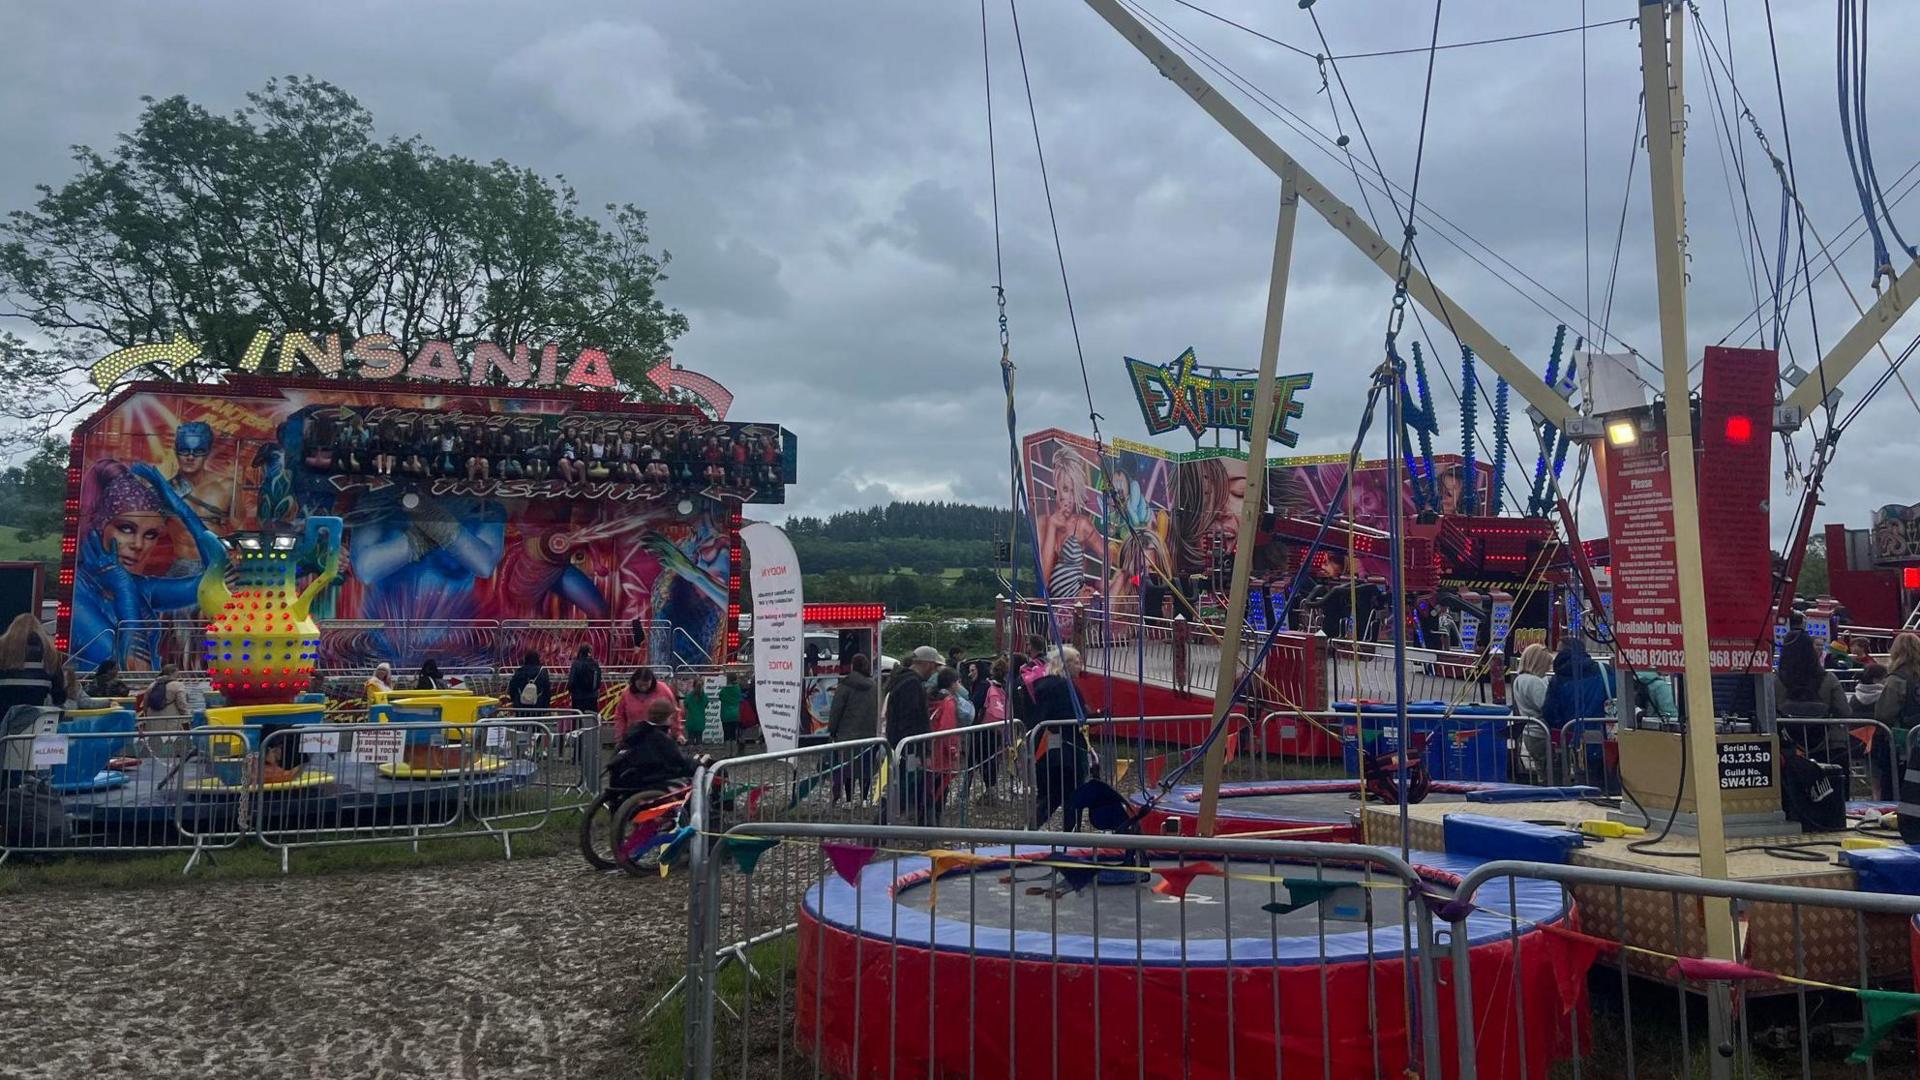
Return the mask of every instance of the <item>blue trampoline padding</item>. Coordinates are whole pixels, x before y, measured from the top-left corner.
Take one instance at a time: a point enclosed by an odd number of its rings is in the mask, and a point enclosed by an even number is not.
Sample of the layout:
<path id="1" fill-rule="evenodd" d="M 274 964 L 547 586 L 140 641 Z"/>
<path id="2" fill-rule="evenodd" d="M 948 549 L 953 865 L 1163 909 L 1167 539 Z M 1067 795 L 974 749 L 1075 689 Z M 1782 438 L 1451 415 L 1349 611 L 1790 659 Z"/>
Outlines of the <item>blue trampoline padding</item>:
<path id="1" fill-rule="evenodd" d="M 1581 836 L 1565 829 L 1476 814 L 1454 813 L 1443 816 L 1443 841 L 1448 853 L 1459 856 L 1489 859 L 1509 859 L 1560 864 L 1567 863 L 1571 850 L 1581 845 Z"/>
<path id="2" fill-rule="evenodd" d="M 1539 801 L 1566 801 L 1598 798 L 1602 794 L 1598 788 L 1586 786 L 1554 787 L 1502 786 L 1466 792 L 1465 797 L 1469 802 L 1497 803 Z"/>
<path id="3" fill-rule="evenodd" d="M 1841 852 L 1841 858 L 1858 875 L 1857 887 L 1859 891 L 1908 895 L 1920 894 L 1920 851 L 1908 846 L 1902 846 Z"/>
<path id="4" fill-rule="evenodd" d="M 895 881 L 931 869 L 931 859 L 912 856 L 870 862 L 859 874 L 857 887 L 831 875 L 805 892 L 804 911 L 824 923 L 887 945 L 1042 961 L 1163 966 L 1228 964 L 1287 966 L 1350 963 L 1400 956 L 1406 940 L 1398 926 L 1335 932 L 1330 923 L 1324 936 L 1237 938 L 1212 940 L 1144 939 L 1136 939 L 983 926 L 894 903 Z M 1538 879 L 1515 878 L 1512 892 L 1500 891 L 1499 915 L 1476 911 L 1466 921 L 1469 946 L 1509 939 L 1514 923 L 1506 915 L 1508 908 L 1527 924 L 1557 923 L 1568 915 L 1568 899 L 1558 884 Z M 1409 861 L 1425 875 L 1457 880 L 1487 860 L 1414 850 Z M 966 911 L 966 873 L 998 873 L 1009 864 L 998 862 L 958 869 L 940 879 L 942 888 L 952 890 L 956 910 Z M 979 851 L 988 857 L 1062 858 L 1056 849 L 1026 846 Z M 1075 850 L 1066 857 L 1085 858 L 1089 852 Z M 1268 872 L 1268 860 L 1258 860 L 1261 872 Z"/>
<path id="5" fill-rule="evenodd" d="M 1474 703 L 1456 704 L 1436 699 L 1409 701 L 1405 709 L 1410 716 L 1437 717 L 1450 713 L 1456 717 L 1478 716 L 1483 717 L 1503 717 L 1513 715 L 1507 706 Z M 1393 703 L 1366 702 L 1358 704 L 1358 711 L 1368 716 L 1398 715 Z M 1351 713 L 1356 711 L 1356 703 L 1352 701 L 1334 702 L 1333 711 Z"/>
<path id="6" fill-rule="evenodd" d="M 48 786 L 58 795 L 81 794 L 112 789 L 126 785 L 130 778 L 124 773 L 111 770 L 101 770 L 89 779 L 61 782 L 53 782 Z"/>

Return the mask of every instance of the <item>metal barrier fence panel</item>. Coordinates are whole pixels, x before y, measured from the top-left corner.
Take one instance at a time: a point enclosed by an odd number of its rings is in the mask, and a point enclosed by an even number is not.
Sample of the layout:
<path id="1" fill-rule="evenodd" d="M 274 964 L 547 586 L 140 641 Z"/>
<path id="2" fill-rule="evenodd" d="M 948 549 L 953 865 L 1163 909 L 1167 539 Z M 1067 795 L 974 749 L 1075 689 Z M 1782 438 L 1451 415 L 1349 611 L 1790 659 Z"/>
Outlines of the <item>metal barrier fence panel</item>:
<path id="1" fill-rule="evenodd" d="M 1861 1075 L 1874 1076 L 1876 1065 L 1909 1076 L 1917 1066 L 1909 1023 L 1891 1045 L 1872 1048 L 1892 1025 L 1872 1023 L 1867 996 L 1885 987 L 1911 985 L 1911 921 L 1920 911 L 1920 897 L 1851 891 L 1845 886 L 1805 887 L 1576 866 L 1499 861 L 1479 866 L 1461 880 L 1442 931 L 1451 959 L 1440 971 L 1461 1015 L 1489 981 L 1511 980 L 1543 958 L 1527 956 L 1533 923 L 1515 912 L 1514 881 L 1553 882 L 1579 913 L 1579 934 L 1559 939 L 1607 959 L 1613 971 L 1598 969 L 1584 987 L 1603 1007 L 1555 1018 L 1553 1047 L 1527 1041 L 1529 996 L 1516 994 L 1517 1017 L 1476 1016 L 1476 1024 L 1459 1031 L 1452 1073 L 1464 1079 L 1515 1074 L 1515 1063 L 1526 1062 L 1526 1076 L 1541 1075 L 1550 1052 L 1569 1058 L 1560 1075 L 1607 1077 L 1853 1075 L 1843 1057 L 1852 1049 Z M 1726 904 L 1740 929 L 1742 954 L 1737 965 L 1704 961 L 1705 907 Z M 1511 954 L 1498 970 L 1467 961 L 1467 918 L 1503 922 Z"/>
<path id="2" fill-rule="evenodd" d="M 215 771 L 204 729 L 187 730 L 185 717 L 154 716 L 146 719 L 147 731 L 60 732 L 51 721 L 37 729 L 0 740 L 0 862 L 20 853 L 37 855 L 179 850 L 203 851 L 237 844 L 247 829 L 244 807 L 207 786 Z M 224 728 L 236 742 L 258 736 L 258 729 Z"/>
<path id="3" fill-rule="evenodd" d="M 979 724 L 907 737 L 895 745 L 889 760 L 888 821 L 938 826 L 1022 828 L 1028 824 L 1033 778 L 1020 723 L 1012 720 Z"/>
<path id="4" fill-rule="evenodd" d="M 690 929 L 685 1028 L 688 1076 L 1322 1076 L 1320 1061 L 1335 1063 L 1334 1076 L 1400 1077 L 1413 1070 L 1439 1076 L 1444 1012 L 1433 978 L 1432 917 L 1419 901 L 1422 877 L 1390 852 L 1352 845 L 1100 836 L 1042 832 L 832 824 L 752 823 L 715 838 L 690 868 L 698 883 Z"/>

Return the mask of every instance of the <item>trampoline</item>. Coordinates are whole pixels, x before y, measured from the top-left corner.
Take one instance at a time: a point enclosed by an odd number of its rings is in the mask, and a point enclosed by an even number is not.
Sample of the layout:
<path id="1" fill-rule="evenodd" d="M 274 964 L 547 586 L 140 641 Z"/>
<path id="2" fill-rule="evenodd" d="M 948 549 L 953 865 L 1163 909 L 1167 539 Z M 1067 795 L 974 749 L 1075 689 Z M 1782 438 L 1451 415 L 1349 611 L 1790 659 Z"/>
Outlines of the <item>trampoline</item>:
<path id="1" fill-rule="evenodd" d="M 1346 842 L 1358 839 L 1358 829 L 1353 819 L 1360 807 L 1360 782 L 1353 779 L 1227 782 L 1221 785 L 1216 834 L 1270 833 L 1279 839 Z M 1178 785 L 1160 799 L 1142 820 L 1142 832 L 1159 835 L 1169 832 L 1192 836 L 1199 811 L 1202 788 L 1198 785 Z M 1526 785 L 1434 780 L 1424 803 L 1455 802 L 1464 804 L 1477 798 L 1497 798 L 1499 793 L 1531 793 L 1544 800 L 1564 796 L 1570 789 L 1543 789 Z M 1137 812 L 1148 797 L 1135 790 L 1126 796 Z"/>
<path id="2" fill-rule="evenodd" d="M 1401 1076 L 1409 1061 L 1407 928 L 1402 925 L 1402 891 L 1392 880 L 1356 867 L 1246 858 L 1206 858 L 1236 877 L 1196 876 L 1183 899 L 1153 892 L 1154 876 L 1107 868 L 1077 892 L 1060 886 L 1061 875 L 1031 859 L 1088 859 L 1092 853 L 1023 848 L 931 878 L 931 860 L 919 856 L 870 863 L 852 884 L 833 876 L 808 891 L 800 908 L 795 1020 L 797 1040 L 831 1076 L 1186 1076 Z M 1543 1075 L 1553 1057 L 1571 1048 L 1570 1026 L 1586 1016 L 1585 977 L 1592 956 L 1549 928 L 1576 925 L 1571 903 L 1556 884 L 1523 878 L 1510 893 L 1523 929 L 1503 917 L 1477 913 L 1467 920 L 1482 1077 Z M 1413 859 L 1425 881 L 1444 891 L 1478 861 L 1416 851 Z M 1437 1022 L 1446 1074 L 1455 1068 L 1453 1009 L 1443 958 Z M 1523 1071 L 1513 1027 L 1524 1012 L 1529 1066 Z M 1169 854 L 1151 859 L 1155 866 L 1179 865 Z"/>

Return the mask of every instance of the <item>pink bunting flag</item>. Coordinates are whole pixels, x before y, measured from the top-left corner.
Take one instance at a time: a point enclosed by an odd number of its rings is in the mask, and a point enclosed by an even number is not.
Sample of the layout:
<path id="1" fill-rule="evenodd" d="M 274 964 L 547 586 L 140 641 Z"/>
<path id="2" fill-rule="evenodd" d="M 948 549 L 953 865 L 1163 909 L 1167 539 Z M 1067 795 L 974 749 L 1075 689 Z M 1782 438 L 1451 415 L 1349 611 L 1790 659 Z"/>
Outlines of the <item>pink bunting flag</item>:
<path id="1" fill-rule="evenodd" d="M 1774 979 L 1774 974 L 1737 962 L 1705 958 L 1681 957 L 1676 960 L 1669 972 L 1669 976 L 1695 982 L 1710 981 L 1737 981 Z"/>
<path id="2" fill-rule="evenodd" d="M 846 843 L 827 842 L 820 845 L 821 851 L 828 859 L 841 879 L 850 885 L 855 885 L 862 870 L 878 853 L 877 849 L 869 846 Z"/>
<path id="3" fill-rule="evenodd" d="M 1183 866 L 1155 868 L 1155 873 L 1161 878 L 1152 887 L 1153 892 L 1182 899 L 1198 876 L 1221 876 L 1220 869 L 1210 862 L 1199 862 Z"/>

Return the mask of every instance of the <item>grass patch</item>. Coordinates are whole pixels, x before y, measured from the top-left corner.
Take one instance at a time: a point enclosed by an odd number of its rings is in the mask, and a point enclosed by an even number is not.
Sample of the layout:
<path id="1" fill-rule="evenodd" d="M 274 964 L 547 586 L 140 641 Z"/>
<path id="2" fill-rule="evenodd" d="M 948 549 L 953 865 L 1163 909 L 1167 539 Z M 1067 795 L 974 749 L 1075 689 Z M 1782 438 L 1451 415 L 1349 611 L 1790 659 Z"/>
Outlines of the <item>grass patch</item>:
<path id="1" fill-rule="evenodd" d="M 730 1075 L 740 1060 L 742 1034 L 749 1039 L 747 1060 L 768 1069 L 755 1080 L 782 1080 L 770 1075 L 780 1040 L 787 1036 L 790 1013 L 780 1013 L 782 998 L 791 1008 L 793 975 L 798 957 L 798 940 L 792 935 L 747 949 L 749 961 L 760 977 L 750 977 L 747 967 L 734 960 L 718 970 L 714 1048 L 716 1075 Z M 635 1050 L 637 1080 L 675 1080 L 685 1074 L 684 1048 L 686 995 L 680 993 L 643 1022 L 638 1017 L 662 997 L 685 970 L 682 966 L 657 968 L 636 999 L 639 1004 L 628 1035 Z M 788 1076 L 812 1076 L 812 1069 L 790 1043 L 785 1054 Z M 740 1016 L 749 1018 L 744 1033 Z"/>
<path id="2" fill-rule="evenodd" d="M 190 875 L 181 873 L 189 855 L 183 851 L 69 856 L 41 862 L 10 861 L 0 867 L 0 897 L 42 890 L 79 889 L 127 889 L 188 886 L 210 881 L 241 881 L 282 877 L 279 851 L 245 840 L 237 848 L 204 854 Z M 478 836 L 442 840 L 423 838 L 417 851 L 406 841 L 294 849 L 289 864 L 289 875 L 307 876 L 356 871 L 416 868 L 503 859 L 503 843 L 496 837 Z M 512 852 L 515 859 L 552 855 L 577 850 L 579 812 L 558 810 L 538 829 L 512 834 Z"/>
<path id="3" fill-rule="evenodd" d="M 60 537 L 56 534 L 41 537 L 33 541 L 22 541 L 19 536 L 19 528 L 10 526 L 0 526 L 0 561 L 25 561 L 58 562 Z"/>

